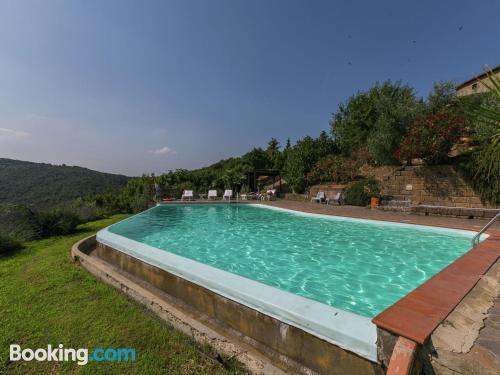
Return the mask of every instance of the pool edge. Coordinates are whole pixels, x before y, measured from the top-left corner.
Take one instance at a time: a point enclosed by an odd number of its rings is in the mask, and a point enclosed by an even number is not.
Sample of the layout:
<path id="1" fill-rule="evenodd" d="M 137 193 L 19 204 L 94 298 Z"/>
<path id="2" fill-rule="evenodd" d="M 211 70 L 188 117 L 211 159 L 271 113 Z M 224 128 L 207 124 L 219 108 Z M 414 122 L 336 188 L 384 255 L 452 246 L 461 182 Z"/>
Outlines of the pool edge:
<path id="1" fill-rule="evenodd" d="M 154 266 L 178 276 L 231 300 L 303 330 L 317 337 L 358 355 L 373 362 L 377 362 L 377 336 L 376 327 L 369 318 L 296 295 L 226 271 L 150 246 L 114 233 L 110 232 L 107 227 L 98 232 L 96 236 L 97 242 Z M 309 315 L 313 315 L 315 319 L 296 313 L 297 305 Z M 145 255 L 148 251 L 153 253 L 164 261 L 160 262 Z M 332 320 L 327 320 L 328 316 L 335 318 L 335 325 L 330 324 Z M 239 290 L 227 287 L 240 284 Z M 321 334 L 320 329 L 326 329 L 329 335 Z M 245 293 L 245 290 L 252 290 L 251 294 Z M 357 332 L 352 336 L 352 331 Z"/>
<path id="2" fill-rule="evenodd" d="M 191 337 L 199 343 L 208 344 L 224 358 L 234 358 L 239 361 L 253 374 L 271 374 L 275 375 L 289 373 L 303 374 L 326 373 L 338 374 L 351 373 L 382 375 L 384 371 L 381 365 L 339 347 L 302 330 L 219 295 L 209 290 L 154 266 L 150 265 L 119 251 L 96 242 L 95 235 L 74 244 L 71 250 L 72 258 L 90 273 L 151 310 L 170 325 Z"/>
<path id="3" fill-rule="evenodd" d="M 430 336 L 439 325 L 469 293 L 500 257 L 500 235 L 495 233 L 485 239 L 421 285 L 410 292 L 372 319 L 372 322 L 382 329 L 414 341 L 421 345 L 425 344 Z"/>

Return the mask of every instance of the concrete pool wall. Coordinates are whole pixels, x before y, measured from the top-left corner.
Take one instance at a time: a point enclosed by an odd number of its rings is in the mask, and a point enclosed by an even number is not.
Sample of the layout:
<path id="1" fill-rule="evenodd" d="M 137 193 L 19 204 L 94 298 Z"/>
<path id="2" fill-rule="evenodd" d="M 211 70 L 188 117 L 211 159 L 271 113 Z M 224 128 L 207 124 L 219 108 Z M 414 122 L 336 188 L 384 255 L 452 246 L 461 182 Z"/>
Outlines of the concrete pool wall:
<path id="1" fill-rule="evenodd" d="M 114 233 L 106 228 L 97 233 L 97 243 L 126 254 L 147 264 L 152 265 L 222 296 L 301 329 L 331 343 L 341 347 L 372 361 L 377 361 L 376 346 L 376 328 L 369 318 L 343 310 L 249 279 L 194 260 L 165 251 Z"/>
<path id="2" fill-rule="evenodd" d="M 287 372 L 302 373 L 339 374 L 383 374 L 383 368 L 379 364 L 314 335 L 302 329 L 225 297 L 165 270 L 147 263 L 104 244 L 96 242 L 95 237 L 91 237 L 74 245 L 71 256 L 92 272 L 97 267 L 107 267 L 112 271 L 101 271 L 101 278 L 109 282 L 108 276 L 113 270 L 132 280 L 137 280 L 148 290 L 164 293 L 167 301 L 173 299 L 178 306 L 194 313 L 198 321 L 204 322 L 219 332 L 235 337 L 244 345 L 249 345 L 266 357 L 274 364 Z M 123 290 L 129 287 L 115 281 L 113 284 Z M 273 371 L 264 371 L 265 374 Z"/>

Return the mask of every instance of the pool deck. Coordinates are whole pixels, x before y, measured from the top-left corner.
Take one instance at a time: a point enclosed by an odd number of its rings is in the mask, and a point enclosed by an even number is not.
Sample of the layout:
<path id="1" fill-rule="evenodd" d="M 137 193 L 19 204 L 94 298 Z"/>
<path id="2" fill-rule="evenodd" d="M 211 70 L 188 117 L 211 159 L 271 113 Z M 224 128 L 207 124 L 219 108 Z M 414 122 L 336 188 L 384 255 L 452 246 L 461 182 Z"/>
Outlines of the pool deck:
<path id="1" fill-rule="evenodd" d="M 258 201 L 256 200 L 238 201 L 237 204 L 264 204 L 294 210 L 305 212 L 337 216 L 343 216 L 357 218 L 416 224 L 477 231 L 485 225 L 488 219 L 477 218 L 471 219 L 449 217 L 431 216 L 424 216 L 401 212 L 374 210 L 363 207 L 343 205 L 343 206 L 312 203 L 304 201 L 296 201 L 280 199 L 275 201 Z M 161 204 L 177 204 L 181 203 L 188 204 L 227 204 L 229 201 L 224 201 L 220 200 L 204 200 L 182 201 L 178 200 L 169 202 L 161 202 Z M 488 233 L 492 233 L 497 232 L 500 237 L 500 222 L 496 222 Z M 230 203 L 237 203 L 233 199 Z"/>
<path id="2" fill-rule="evenodd" d="M 352 206 L 347 206 L 329 205 L 305 202 L 285 200 L 279 200 L 275 201 L 270 201 L 258 202 L 265 204 L 299 211 L 330 215 L 367 219 L 387 221 L 443 227 L 458 229 L 463 229 L 476 231 L 483 227 L 488 221 L 484 219 L 469 219 L 448 217 L 430 216 L 422 216 L 409 213 L 377 210 L 374 210 L 362 207 Z M 496 222 L 488 233 L 497 233 L 500 237 L 500 222 Z"/>

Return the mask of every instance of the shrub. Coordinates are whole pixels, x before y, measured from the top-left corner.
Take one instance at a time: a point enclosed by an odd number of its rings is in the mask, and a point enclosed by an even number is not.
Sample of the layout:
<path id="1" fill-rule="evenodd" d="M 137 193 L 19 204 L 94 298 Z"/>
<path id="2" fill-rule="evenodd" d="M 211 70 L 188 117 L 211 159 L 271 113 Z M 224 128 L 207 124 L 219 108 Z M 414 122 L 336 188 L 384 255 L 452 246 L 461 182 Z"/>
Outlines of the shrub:
<path id="1" fill-rule="evenodd" d="M 494 206 L 500 205 L 500 144 L 491 143 L 483 147 L 473 154 L 471 159 L 466 168 L 470 182 L 473 188 L 480 196 L 483 203 L 488 203 Z"/>
<path id="2" fill-rule="evenodd" d="M 79 218 L 80 222 L 83 223 L 98 220 L 104 218 L 105 214 L 103 210 L 97 207 L 96 198 L 87 198 L 83 199 L 79 198 L 69 204 L 63 207 L 67 210 L 74 212 Z"/>
<path id="3" fill-rule="evenodd" d="M 428 164 L 437 164 L 447 160 L 448 156 L 453 144 L 457 142 L 459 138 L 465 134 L 467 128 L 465 118 L 460 110 L 444 110 L 437 113 L 418 117 L 411 125 L 409 131 L 402 141 L 400 149 L 396 151 L 395 156 L 402 159 L 421 158 Z"/>
<path id="4" fill-rule="evenodd" d="M 46 211 L 37 213 L 37 219 L 40 230 L 41 237 L 49 237 L 55 235 L 62 235 L 74 233 L 77 226 L 81 223 L 80 219 L 76 213 L 66 210 L 57 209 L 52 211 Z"/>
<path id="5" fill-rule="evenodd" d="M 334 182 L 339 183 L 351 181 L 357 177 L 360 165 L 358 161 L 338 155 L 331 155 L 321 159 L 313 165 L 311 172 L 307 176 L 307 181 L 309 185 L 327 182 Z"/>
<path id="6" fill-rule="evenodd" d="M 472 160 L 469 166 L 473 177 L 472 182 L 473 186 L 480 194 L 482 201 L 496 206 L 500 204 L 500 78 L 494 76 L 492 72 L 490 71 L 486 80 L 480 82 L 490 90 L 490 94 L 486 96 L 482 103 L 476 105 L 472 112 L 477 124 L 475 128 L 475 135 L 482 143 L 477 152 L 473 155 Z"/>
<path id="7" fill-rule="evenodd" d="M 38 225 L 36 214 L 33 210 L 25 206 L 17 205 L 2 205 L 0 208 L 0 235 L 14 239 L 21 242 L 28 241 L 40 238 L 40 229 Z"/>
<path id="8" fill-rule="evenodd" d="M 11 237 L 3 235 L 0 235 L 0 257 L 4 256 L 9 255 L 19 250 L 23 247 L 21 243 Z"/>
<path id="9" fill-rule="evenodd" d="M 379 195 L 380 189 L 377 181 L 371 178 L 361 179 L 350 184 L 346 189 L 343 196 L 345 203 L 349 205 L 361 206 L 365 206 L 369 204 L 372 197 Z"/>
<path id="10" fill-rule="evenodd" d="M 48 237 L 54 235 L 60 235 L 73 233 L 76 229 L 77 225 L 82 222 L 79 216 L 75 211 L 67 209 L 55 209 L 51 211 L 36 211 L 27 207 L 18 205 L 7 205 L 0 207 L 0 235 L 21 242 L 33 240 Z"/>

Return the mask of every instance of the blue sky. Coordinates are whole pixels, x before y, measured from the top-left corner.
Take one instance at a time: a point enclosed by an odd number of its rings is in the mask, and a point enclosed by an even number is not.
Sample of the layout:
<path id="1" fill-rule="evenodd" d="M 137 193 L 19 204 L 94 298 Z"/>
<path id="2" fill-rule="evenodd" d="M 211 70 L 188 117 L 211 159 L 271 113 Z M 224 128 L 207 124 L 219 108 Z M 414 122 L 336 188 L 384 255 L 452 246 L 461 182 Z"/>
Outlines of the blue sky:
<path id="1" fill-rule="evenodd" d="M 355 92 L 387 79 L 400 80 L 413 86 L 419 95 L 426 96 L 435 80 L 462 81 L 481 71 L 483 64 L 500 65 L 498 42 L 500 5 L 497 0 L 467 1 L 371 1 L 278 1 L 274 0 L 240 1 L 235 0 L 187 1 L 38 1 L 0 1 L 0 157 L 83 166 L 98 170 L 131 175 L 204 166 L 223 158 L 241 154 L 256 146 L 264 146 L 272 136 L 283 142 L 329 129 L 328 120 L 339 104 Z"/>

